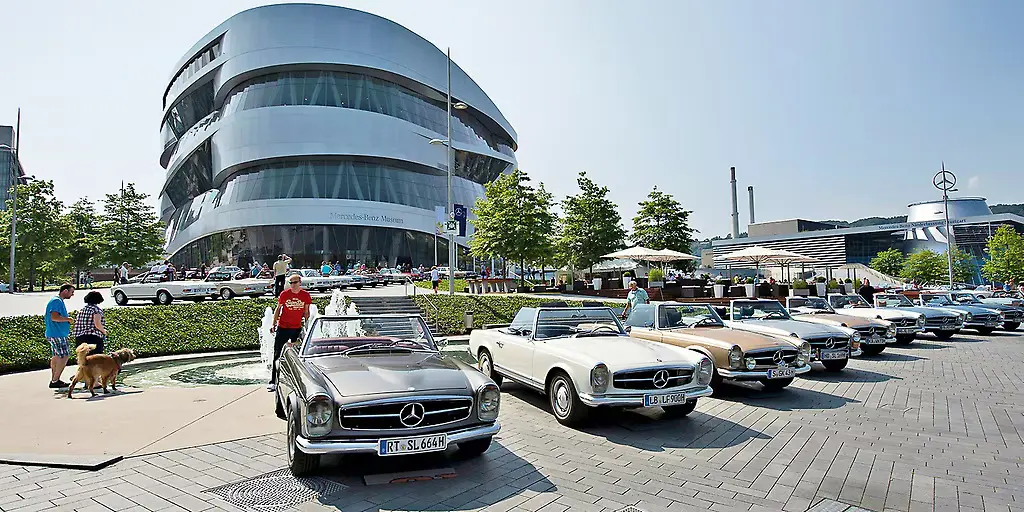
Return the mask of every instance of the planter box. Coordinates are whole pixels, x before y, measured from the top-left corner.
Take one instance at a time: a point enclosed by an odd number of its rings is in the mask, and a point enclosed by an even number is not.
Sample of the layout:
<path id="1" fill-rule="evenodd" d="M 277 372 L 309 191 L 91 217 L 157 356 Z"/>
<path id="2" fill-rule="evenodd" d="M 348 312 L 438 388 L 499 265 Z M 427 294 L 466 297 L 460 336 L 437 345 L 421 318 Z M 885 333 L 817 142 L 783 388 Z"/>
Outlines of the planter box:
<path id="1" fill-rule="evenodd" d="M 650 281 L 649 283 L 649 287 L 652 288 L 664 288 L 664 281 Z"/>
<path id="2" fill-rule="evenodd" d="M 815 285 L 816 295 L 820 297 L 825 297 L 826 295 L 826 291 L 827 283 L 815 283 Z"/>
<path id="3" fill-rule="evenodd" d="M 715 284 L 717 285 L 713 285 L 714 295 L 715 298 L 724 298 L 726 289 L 725 285 L 721 285 Z"/>
<path id="4" fill-rule="evenodd" d="M 775 296 L 784 297 L 789 295 L 791 289 L 789 285 L 781 284 L 776 285 L 777 290 L 773 290 L 775 294 Z"/>
<path id="5" fill-rule="evenodd" d="M 730 287 L 728 296 L 735 297 L 739 298 L 746 297 L 746 293 L 745 286 L 739 285 L 734 285 Z"/>
<path id="6" fill-rule="evenodd" d="M 790 289 L 790 296 L 799 297 L 805 297 L 810 296 L 810 289 Z"/>
<path id="7" fill-rule="evenodd" d="M 681 298 L 692 298 L 703 297 L 702 289 L 698 287 L 694 286 L 684 286 L 680 288 Z"/>
<path id="8" fill-rule="evenodd" d="M 837 294 L 842 293 L 841 289 L 835 288 L 831 288 L 833 289 L 828 289 L 828 294 Z"/>
<path id="9" fill-rule="evenodd" d="M 756 293 L 756 284 L 744 284 L 744 290 L 747 297 L 756 298 L 757 294 Z"/>

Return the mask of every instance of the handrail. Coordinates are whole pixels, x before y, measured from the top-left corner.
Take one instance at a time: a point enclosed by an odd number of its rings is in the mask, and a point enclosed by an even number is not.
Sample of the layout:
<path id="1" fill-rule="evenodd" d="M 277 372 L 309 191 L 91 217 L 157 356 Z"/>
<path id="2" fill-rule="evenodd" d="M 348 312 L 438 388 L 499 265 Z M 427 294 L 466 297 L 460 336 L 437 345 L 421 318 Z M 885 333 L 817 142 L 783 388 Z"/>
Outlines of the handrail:
<path id="1" fill-rule="evenodd" d="M 440 313 L 440 309 L 433 303 L 433 299 L 426 298 L 425 301 L 434 311 L 433 320 L 433 327 L 435 331 L 440 332 L 440 325 L 439 321 Z M 406 296 L 408 296 L 408 289 L 409 285 L 412 285 L 414 298 L 416 295 L 417 287 L 412 279 L 408 276 L 403 275 Z M 424 294 L 423 297 L 430 297 L 430 294 Z"/>

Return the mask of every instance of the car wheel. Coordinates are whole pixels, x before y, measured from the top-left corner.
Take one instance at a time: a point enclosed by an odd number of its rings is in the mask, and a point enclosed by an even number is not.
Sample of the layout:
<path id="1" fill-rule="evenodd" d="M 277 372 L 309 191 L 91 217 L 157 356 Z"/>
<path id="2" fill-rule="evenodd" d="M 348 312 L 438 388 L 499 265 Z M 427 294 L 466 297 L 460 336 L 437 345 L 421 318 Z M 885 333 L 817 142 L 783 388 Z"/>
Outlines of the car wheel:
<path id="1" fill-rule="evenodd" d="M 122 306 L 126 305 L 128 303 L 128 299 L 126 295 L 121 291 L 119 290 L 114 293 L 114 300 L 117 305 Z"/>
<path id="2" fill-rule="evenodd" d="M 157 303 L 163 305 L 170 305 L 173 299 L 169 292 L 165 291 L 160 291 L 157 295 Z"/>
<path id="3" fill-rule="evenodd" d="M 461 443 L 458 444 L 458 453 L 469 457 L 473 457 L 481 455 L 490 447 L 492 439 L 491 437 L 480 439 L 478 439 Z"/>
<path id="4" fill-rule="evenodd" d="M 361 285 L 356 285 L 354 286 L 357 290 L 362 289 L 362 285 L 360 284 Z"/>
<path id="5" fill-rule="evenodd" d="M 664 412 L 663 417 L 668 418 L 681 418 L 686 416 L 692 412 L 695 409 L 697 402 L 696 398 L 695 400 L 688 401 L 681 405 L 665 406 L 662 407 Z"/>
<path id="6" fill-rule="evenodd" d="M 988 335 L 992 334 L 995 330 L 994 328 L 984 327 L 982 328 L 976 328 L 976 330 L 979 334 L 984 335 Z"/>
<path id="7" fill-rule="evenodd" d="M 1004 323 L 1003 324 L 1003 329 L 1007 331 L 1014 331 L 1018 329 L 1022 323 L 1018 322 L 1006 322 Z"/>
<path id="8" fill-rule="evenodd" d="M 223 288 L 220 292 L 220 296 L 222 299 L 227 300 L 234 298 L 235 295 L 233 291 L 229 288 Z"/>
<path id="9" fill-rule="evenodd" d="M 861 349 L 864 355 L 870 356 L 874 356 L 879 354 L 883 352 L 885 348 L 885 345 L 861 345 Z"/>
<path id="10" fill-rule="evenodd" d="M 300 417 L 297 411 L 294 411 L 290 419 L 287 423 L 287 430 L 286 435 L 288 463 L 292 474 L 297 477 L 307 476 L 316 471 L 319 467 L 320 455 L 307 454 L 301 451 L 297 444 L 297 438 L 301 430 L 299 422 Z"/>
<path id="11" fill-rule="evenodd" d="M 492 356 L 487 349 L 482 348 L 479 352 L 478 359 L 478 367 L 481 372 L 495 382 L 499 387 L 501 384 L 503 379 L 501 375 L 496 373 L 493 368 Z"/>
<path id="12" fill-rule="evenodd" d="M 849 359 L 845 359 L 841 360 L 822 361 L 822 365 L 823 365 L 826 371 L 832 372 L 836 372 L 840 371 L 846 367 L 848 363 Z"/>
<path id="13" fill-rule="evenodd" d="M 942 331 L 940 332 L 935 332 L 934 334 L 937 339 L 942 340 L 947 340 L 953 337 L 956 333 L 952 331 Z"/>
<path id="14" fill-rule="evenodd" d="M 580 400 L 570 377 L 563 373 L 557 373 L 548 387 L 548 395 L 551 408 L 556 420 L 563 425 L 572 427 L 582 424 L 586 419 L 589 413 L 587 406 Z"/>
<path id="15" fill-rule="evenodd" d="M 789 386 L 794 380 L 793 378 L 788 378 L 784 379 L 768 379 L 761 381 L 765 390 L 768 391 L 776 391 L 781 390 Z M 845 365 L 845 359 L 844 362 L 844 367 Z"/>
<path id="16" fill-rule="evenodd" d="M 896 343 L 899 345 L 907 345 L 912 343 L 917 335 L 911 334 L 905 334 L 901 335 L 896 335 Z"/>
<path id="17" fill-rule="evenodd" d="M 287 416 L 284 408 L 280 398 L 279 392 L 275 390 L 275 415 L 281 419 L 286 420 Z"/>

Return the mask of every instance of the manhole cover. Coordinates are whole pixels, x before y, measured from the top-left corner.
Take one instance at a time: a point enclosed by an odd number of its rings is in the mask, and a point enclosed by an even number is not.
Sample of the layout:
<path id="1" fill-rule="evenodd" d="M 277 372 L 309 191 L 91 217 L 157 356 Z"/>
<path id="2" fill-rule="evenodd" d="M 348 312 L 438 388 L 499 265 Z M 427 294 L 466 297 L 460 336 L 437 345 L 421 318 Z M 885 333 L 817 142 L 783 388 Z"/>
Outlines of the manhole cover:
<path id="1" fill-rule="evenodd" d="M 283 511 L 320 497 L 336 494 L 348 487 L 344 485 L 322 477 L 297 478 L 292 476 L 289 470 L 285 469 L 266 474 L 250 479 L 209 489 L 206 491 L 217 495 L 237 506 L 248 510 L 260 512 L 274 512 Z"/>
<path id="2" fill-rule="evenodd" d="M 633 505 L 630 505 L 616 511 L 617 512 L 648 512 L 644 510 Z"/>

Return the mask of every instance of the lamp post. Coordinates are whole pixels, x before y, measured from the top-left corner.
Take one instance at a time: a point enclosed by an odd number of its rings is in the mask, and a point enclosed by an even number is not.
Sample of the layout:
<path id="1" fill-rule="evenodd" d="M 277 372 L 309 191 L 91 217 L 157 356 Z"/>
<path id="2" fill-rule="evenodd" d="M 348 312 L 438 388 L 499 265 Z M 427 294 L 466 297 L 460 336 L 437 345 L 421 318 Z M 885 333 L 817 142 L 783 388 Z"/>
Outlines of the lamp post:
<path id="1" fill-rule="evenodd" d="M 948 193 L 957 191 L 954 187 L 956 183 L 956 176 L 951 172 L 944 169 L 944 162 L 942 162 L 941 170 L 933 176 L 933 185 L 938 189 L 943 191 L 943 200 L 944 206 L 943 211 L 946 236 L 949 290 L 954 290 L 953 261 L 952 250 L 955 242 L 953 240 L 954 236 L 949 222 L 948 205 Z"/>
<path id="2" fill-rule="evenodd" d="M 467 109 L 468 105 L 462 102 L 452 103 L 451 74 L 451 68 L 450 47 L 446 52 L 447 63 L 447 139 L 430 139 L 430 144 L 440 144 L 446 146 L 447 186 L 447 201 L 446 208 L 449 218 L 453 218 L 454 212 L 452 185 L 454 163 L 453 162 L 452 131 L 451 125 L 452 109 L 463 110 Z M 455 269 L 455 233 L 448 233 L 448 240 L 449 258 L 448 273 L 449 295 L 454 295 L 455 287 L 454 279 Z"/>
<path id="3" fill-rule="evenodd" d="M 9 293 L 13 294 L 15 287 L 15 265 L 17 230 L 17 185 L 22 181 L 27 182 L 36 179 L 31 176 L 19 176 L 20 163 L 18 161 L 18 156 L 17 149 L 5 144 L 0 144 L 0 150 L 6 150 L 10 155 L 9 171 L 11 178 L 12 191 L 11 200 L 11 231 L 10 244 L 9 267 Z"/>

